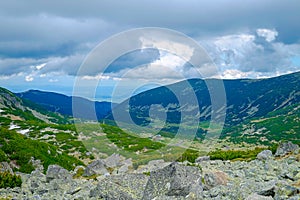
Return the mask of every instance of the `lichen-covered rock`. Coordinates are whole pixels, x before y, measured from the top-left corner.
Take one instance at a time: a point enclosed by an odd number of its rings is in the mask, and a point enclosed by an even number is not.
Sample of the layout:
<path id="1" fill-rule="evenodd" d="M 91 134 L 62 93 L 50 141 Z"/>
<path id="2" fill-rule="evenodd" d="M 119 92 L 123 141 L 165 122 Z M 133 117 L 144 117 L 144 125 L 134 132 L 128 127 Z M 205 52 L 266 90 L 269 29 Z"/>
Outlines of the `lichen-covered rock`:
<path id="1" fill-rule="evenodd" d="M 157 197 L 166 196 L 182 197 L 193 196 L 197 199 L 202 198 L 202 193 L 201 172 L 198 167 L 186 166 L 181 165 L 177 163 L 171 163 L 171 164 L 162 169 L 157 170 L 150 173 L 150 177 L 145 189 L 144 198 L 145 200 L 152 199 Z"/>
<path id="2" fill-rule="evenodd" d="M 273 158 L 272 152 L 269 150 L 264 150 L 258 154 L 257 157 L 258 160 L 265 160 Z"/>
<path id="3" fill-rule="evenodd" d="M 210 160 L 210 156 L 200 156 L 202 157 L 197 157 L 199 158 L 195 159 L 195 163 L 200 163 L 205 161 L 209 161 Z"/>
<path id="4" fill-rule="evenodd" d="M 7 162 L 1 162 L 0 165 L 0 172 L 6 172 L 6 171 L 12 174 L 13 174 L 13 171 L 10 166 Z"/>
<path id="5" fill-rule="evenodd" d="M 66 181 L 71 180 L 72 178 L 72 174 L 71 176 L 70 172 L 63 168 L 57 165 L 49 165 L 48 169 L 47 170 L 46 177 L 46 181 L 49 182 L 54 179 L 62 179 Z"/>
<path id="6" fill-rule="evenodd" d="M 275 195 L 275 193 L 276 181 L 269 181 L 267 182 L 262 184 L 257 193 L 258 194 L 264 196 L 269 196 L 274 197 Z"/>
<path id="7" fill-rule="evenodd" d="M 102 160 L 97 160 L 95 161 L 90 164 L 85 168 L 83 176 L 102 175 L 109 174 L 108 170 L 106 169 L 105 164 Z"/>
<path id="8" fill-rule="evenodd" d="M 273 198 L 269 196 L 265 196 L 259 195 L 255 193 L 254 193 L 250 195 L 244 200 L 273 200 Z"/>
<path id="9" fill-rule="evenodd" d="M 113 168 L 120 166 L 121 166 L 121 162 L 126 159 L 118 154 L 114 154 L 116 153 L 113 154 L 105 159 L 102 160 L 106 167 Z"/>
<path id="10" fill-rule="evenodd" d="M 298 153 L 299 151 L 299 146 L 296 144 L 291 143 L 293 142 L 287 142 L 285 143 L 281 143 L 278 147 L 276 151 L 275 156 L 283 156 L 288 154 L 289 153 Z"/>
<path id="11" fill-rule="evenodd" d="M 299 188 L 289 185 L 286 185 L 278 187 L 277 192 L 276 190 L 276 195 L 277 199 L 279 197 L 282 199 L 287 199 L 287 198 L 297 194 L 299 194 L 300 190 Z"/>
<path id="12" fill-rule="evenodd" d="M 149 176 L 142 174 L 125 174 L 127 175 L 123 175 L 109 176 L 104 179 L 98 183 L 97 187 L 90 192 L 89 197 L 93 197 L 107 199 L 107 200 L 122 199 L 142 199 L 144 194 L 144 190 L 148 181 L 149 177 Z"/>
<path id="13" fill-rule="evenodd" d="M 220 171 L 212 171 L 210 172 L 205 172 L 204 175 L 204 179 L 205 187 L 206 189 L 210 189 L 218 185 L 226 185 L 228 180 L 228 177 L 224 172 Z"/>
<path id="14" fill-rule="evenodd" d="M 164 168 L 165 167 L 171 164 L 171 162 L 166 162 L 162 159 L 158 159 L 160 160 L 153 160 L 149 161 L 147 165 L 138 166 L 140 167 L 134 172 L 136 173 L 140 173 L 149 172 Z"/>

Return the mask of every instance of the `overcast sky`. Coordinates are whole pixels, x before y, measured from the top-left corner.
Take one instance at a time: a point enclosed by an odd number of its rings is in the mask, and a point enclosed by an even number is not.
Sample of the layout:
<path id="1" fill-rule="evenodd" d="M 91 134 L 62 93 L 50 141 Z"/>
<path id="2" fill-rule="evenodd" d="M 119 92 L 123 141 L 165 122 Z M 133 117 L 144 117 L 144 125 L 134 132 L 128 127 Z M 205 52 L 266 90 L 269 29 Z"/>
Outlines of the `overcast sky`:
<path id="1" fill-rule="evenodd" d="M 69 1 L 55 0 L 49 1 L 31 0 L 27 1 L 3 0 L 0 4 L 0 86 L 5 87 L 13 91 L 22 91 L 30 89 L 36 89 L 54 91 L 70 95 L 73 90 L 73 84 L 79 68 L 84 59 L 93 48 L 106 39 L 121 32 L 135 28 L 150 27 L 158 27 L 172 29 L 183 33 L 195 40 L 204 48 L 211 57 L 218 69 L 220 77 L 228 79 L 270 77 L 293 72 L 300 70 L 300 1 L 296 0 L 283 1 L 275 0 L 246 0 L 242 1 L 228 0 L 203 1 L 195 0 L 183 0 L 163 1 L 154 0 L 137 1 L 85 0 Z M 127 85 L 139 82 L 145 88 L 178 81 L 181 79 L 175 74 L 184 71 L 188 65 L 174 55 L 155 49 L 132 52 L 126 55 L 121 55 L 107 70 L 107 75 L 87 74 L 89 81 L 103 78 L 103 86 L 97 93 L 95 98 L 101 100 L 109 100 L 113 86 L 122 78 L 122 70 L 131 69 L 130 79 L 121 86 L 126 89 Z M 124 93 L 114 100 L 120 101 L 129 95 Z M 170 73 L 168 68 L 176 65 L 175 73 Z M 86 93 L 87 97 L 94 98 L 91 94 Z M 191 78 L 186 73 L 185 78 Z"/>

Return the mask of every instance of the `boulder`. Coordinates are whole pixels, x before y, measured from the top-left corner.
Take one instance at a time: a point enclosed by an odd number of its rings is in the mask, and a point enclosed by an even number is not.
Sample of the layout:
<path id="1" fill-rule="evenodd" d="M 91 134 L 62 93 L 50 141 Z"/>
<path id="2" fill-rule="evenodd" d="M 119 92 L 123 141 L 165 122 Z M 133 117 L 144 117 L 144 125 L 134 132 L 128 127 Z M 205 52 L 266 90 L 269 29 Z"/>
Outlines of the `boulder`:
<path id="1" fill-rule="evenodd" d="M 245 199 L 248 200 L 273 200 L 273 198 L 272 197 L 268 197 L 256 194 L 257 193 L 254 193 L 250 195 Z"/>
<path id="2" fill-rule="evenodd" d="M 55 179 L 70 180 L 72 179 L 72 175 L 65 169 L 57 165 L 49 165 L 49 166 L 46 173 L 46 181 L 49 182 Z"/>
<path id="3" fill-rule="evenodd" d="M 198 157 L 195 161 L 195 163 L 200 163 L 204 161 L 209 161 L 210 160 L 210 156 L 200 156 L 202 157 Z"/>
<path id="4" fill-rule="evenodd" d="M 276 151 L 275 156 L 284 156 L 288 154 L 289 153 L 298 153 L 299 151 L 299 146 L 296 144 L 291 143 L 293 142 L 289 142 L 285 143 L 281 143 L 278 147 Z"/>
<path id="5" fill-rule="evenodd" d="M 120 199 L 141 199 L 143 198 L 144 190 L 148 181 L 149 177 L 143 174 L 127 174 L 123 175 L 119 175 L 109 176 L 104 179 L 98 183 L 97 187 L 91 190 L 89 196 L 90 198 L 105 199 L 109 200 Z"/>
<path id="6" fill-rule="evenodd" d="M 213 171 L 209 172 L 205 172 L 204 174 L 204 177 L 205 189 L 210 189 L 216 186 L 221 185 L 227 185 L 228 177 L 224 172 L 218 171 Z"/>
<path id="7" fill-rule="evenodd" d="M 158 159 L 160 160 L 153 160 L 149 161 L 147 165 L 140 166 L 136 171 L 136 173 L 140 173 L 149 172 L 164 168 L 165 167 L 171 164 L 171 162 L 166 162 L 162 159 Z"/>
<path id="8" fill-rule="evenodd" d="M 294 195 L 299 194 L 300 190 L 300 189 L 299 189 L 296 187 L 289 185 L 283 185 L 285 186 L 278 187 L 276 193 L 276 195 L 281 197 L 282 199 L 285 198 L 290 197 Z"/>
<path id="9" fill-rule="evenodd" d="M 275 193 L 276 181 L 269 181 L 265 183 L 264 184 L 257 193 L 258 194 L 264 196 L 269 196 L 274 197 L 275 195 Z"/>
<path id="10" fill-rule="evenodd" d="M 106 167 L 110 168 L 114 168 L 121 165 L 121 161 L 125 160 L 126 159 L 118 154 L 114 154 L 116 153 L 113 154 L 107 158 L 103 160 L 104 163 Z"/>
<path id="11" fill-rule="evenodd" d="M 267 160 L 272 158 L 273 157 L 272 152 L 273 151 L 268 150 L 264 150 L 258 154 L 257 157 L 258 160 Z"/>
<path id="12" fill-rule="evenodd" d="M 196 200 L 202 198 L 202 192 L 201 173 L 198 167 L 188 166 L 184 166 L 177 163 L 171 163 L 171 164 L 162 169 L 157 170 L 150 173 L 150 177 L 144 192 L 144 200 L 152 199 L 157 197 L 161 198 L 165 196 L 174 197 L 179 197 L 184 198 L 189 196 L 193 196 Z"/>
<path id="13" fill-rule="evenodd" d="M 35 169 L 36 170 L 43 172 L 44 170 L 44 168 L 40 160 L 35 160 L 34 157 L 31 157 L 30 161 L 28 162 L 32 164 L 32 165 Z"/>
<path id="14" fill-rule="evenodd" d="M 108 170 L 106 169 L 105 164 L 102 160 L 97 160 L 95 161 L 94 161 L 85 168 L 83 176 L 101 175 L 104 175 L 109 174 Z"/>
<path id="15" fill-rule="evenodd" d="M 10 166 L 7 162 L 1 162 L 0 165 L 0 172 L 6 172 L 6 171 L 12 174 L 13 174 L 13 171 Z"/>

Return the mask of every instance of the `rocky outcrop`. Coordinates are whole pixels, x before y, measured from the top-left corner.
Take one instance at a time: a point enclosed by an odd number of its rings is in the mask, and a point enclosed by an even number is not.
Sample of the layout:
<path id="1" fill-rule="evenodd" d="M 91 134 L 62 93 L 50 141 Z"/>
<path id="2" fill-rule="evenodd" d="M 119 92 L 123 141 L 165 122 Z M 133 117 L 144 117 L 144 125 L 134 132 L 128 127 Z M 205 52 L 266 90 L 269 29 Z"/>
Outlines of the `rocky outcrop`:
<path id="1" fill-rule="evenodd" d="M 112 155 L 105 159 L 101 159 L 94 161 L 86 167 L 83 176 L 102 175 L 105 175 L 114 174 L 114 175 L 127 173 L 129 170 L 133 168 L 132 164 L 132 160 L 131 158 L 127 159 L 124 157 L 118 154 L 112 154 Z"/>
<path id="2" fill-rule="evenodd" d="M 60 179 L 63 180 L 68 181 L 72 179 L 72 177 L 70 173 L 70 172 L 63 168 L 57 165 L 50 165 L 48 168 L 47 172 L 46 173 L 46 181 L 49 182 L 52 180 L 56 179 Z"/>
<path id="3" fill-rule="evenodd" d="M 273 158 L 272 151 L 268 150 L 265 150 L 261 152 L 257 155 L 257 159 L 259 160 L 263 160 L 272 159 Z"/>
<path id="4" fill-rule="evenodd" d="M 237 199 L 256 200 L 300 200 L 300 164 L 296 154 L 291 154 L 278 158 L 274 158 L 267 150 L 258 154 L 257 159 L 249 162 L 239 161 L 234 162 L 217 160 L 202 160 L 199 164 L 183 163 L 174 162 L 168 163 L 161 160 L 150 162 L 149 166 L 144 166 L 144 169 L 153 169 L 149 171 L 142 172 L 130 170 L 125 173 L 115 174 L 114 170 L 107 174 L 103 175 L 102 169 L 106 169 L 108 165 L 117 169 L 124 166 L 124 161 L 115 155 L 106 162 L 102 160 L 93 163 L 85 168 L 85 171 L 95 172 L 92 179 L 82 177 L 78 178 L 74 178 L 70 175 L 76 172 L 69 172 L 61 167 L 56 165 L 50 165 L 45 176 L 38 168 L 30 174 L 21 174 L 23 183 L 21 188 L 12 188 L 0 189 L 0 198 L 19 199 L 112 199 L 145 200 L 151 199 L 164 200 L 182 200 L 187 199 L 194 200 L 198 199 L 233 200 Z M 159 167 L 160 163 L 163 167 Z"/>
<path id="5" fill-rule="evenodd" d="M 173 197 L 173 198 L 177 197 L 182 198 L 193 197 L 196 199 L 202 198 L 202 193 L 201 172 L 198 167 L 186 166 L 181 165 L 177 163 L 171 163 L 171 164 L 162 169 L 157 170 L 150 173 L 150 177 L 144 192 L 144 198 L 145 200 L 157 198 L 163 199 L 167 197 Z"/>
<path id="6" fill-rule="evenodd" d="M 195 159 L 195 163 L 200 163 L 204 161 L 209 161 L 210 160 L 210 156 L 200 156 L 202 157 L 197 157 L 199 158 Z"/>
<path id="7" fill-rule="evenodd" d="M 287 142 L 285 143 L 281 143 L 277 149 L 275 155 L 276 156 L 284 156 L 288 154 L 289 153 L 299 153 L 299 146 L 296 144 L 291 143 L 293 142 Z"/>
<path id="8" fill-rule="evenodd" d="M 12 174 L 13 174 L 13 171 L 9 164 L 6 162 L 0 162 L 0 172 L 8 172 Z"/>
<path id="9" fill-rule="evenodd" d="M 120 199 L 143 199 L 144 191 L 146 187 L 149 177 L 149 176 L 142 174 L 123 174 L 125 175 L 121 175 L 109 176 L 99 182 L 96 188 L 92 190 L 91 191 L 89 195 L 90 198 L 95 198 L 99 199 L 100 198 L 109 200 Z"/>
<path id="10" fill-rule="evenodd" d="M 84 176 L 101 175 L 108 175 L 109 173 L 105 166 L 105 163 L 104 162 L 100 160 L 97 160 L 88 165 L 84 171 L 83 177 Z"/>
<path id="11" fill-rule="evenodd" d="M 147 165 L 138 166 L 140 167 L 134 172 L 137 173 L 146 173 L 161 169 L 169 165 L 170 164 L 172 163 L 170 162 L 165 162 L 165 161 L 161 159 L 159 160 L 155 160 L 149 161 Z"/>

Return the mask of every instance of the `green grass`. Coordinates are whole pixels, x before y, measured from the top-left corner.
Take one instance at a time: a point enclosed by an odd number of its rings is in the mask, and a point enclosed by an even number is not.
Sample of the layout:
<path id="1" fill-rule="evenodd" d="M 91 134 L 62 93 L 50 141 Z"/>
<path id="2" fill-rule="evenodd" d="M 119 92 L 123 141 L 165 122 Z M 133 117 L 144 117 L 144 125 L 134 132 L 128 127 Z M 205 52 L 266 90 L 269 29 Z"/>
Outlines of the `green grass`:
<path id="1" fill-rule="evenodd" d="M 0 188 L 9 188 L 20 187 L 22 185 L 22 181 L 20 176 L 18 175 L 13 174 L 13 175 L 8 172 L 0 172 Z"/>
<path id="2" fill-rule="evenodd" d="M 243 150 L 225 150 L 227 151 L 222 150 L 218 150 L 209 152 L 208 155 L 209 155 L 211 160 L 243 160 L 248 161 L 256 159 L 257 154 L 264 150 L 268 149 L 267 148 L 263 148 L 257 147 L 255 149 Z"/>
<path id="3" fill-rule="evenodd" d="M 125 132 L 119 128 L 115 126 L 105 125 L 103 123 L 102 127 L 104 132 L 105 132 L 108 139 L 120 148 L 125 150 L 134 152 L 139 151 L 145 150 L 146 151 L 156 150 L 161 148 L 165 146 L 164 144 L 157 142 L 155 142 L 148 138 L 141 138 L 137 136 L 131 135 Z"/>
<path id="4" fill-rule="evenodd" d="M 75 166 L 80 165 L 84 165 L 82 162 L 75 158 L 68 155 L 64 152 L 58 154 L 58 148 L 55 146 L 44 142 L 36 141 L 38 140 L 33 140 L 15 132 L 16 131 L 10 131 L 4 128 L 0 128 L 0 138 L 2 138 L 2 144 L 1 151 L 5 153 L 7 159 L 12 160 L 16 160 L 16 164 L 21 167 L 14 169 L 14 170 L 26 173 L 30 173 L 34 169 L 30 162 L 31 157 L 41 160 L 46 171 L 49 165 L 53 164 L 57 164 L 63 167 L 68 170 L 72 170 Z"/>
<path id="5" fill-rule="evenodd" d="M 282 141 L 290 141 L 299 144 L 300 142 L 300 107 L 299 109 L 300 104 L 296 104 L 291 106 L 268 113 L 265 117 L 261 118 L 256 118 L 246 121 L 239 125 L 232 127 L 228 127 L 224 129 L 223 133 L 222 138 L 235 143 L 240 143 L 244 142 L 255 145 L 267 145 L 269 146 L 275 143 Z M 253 130 L 251 134 L 248 133 L 249 130 Z"/>

